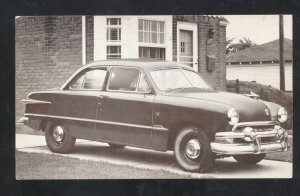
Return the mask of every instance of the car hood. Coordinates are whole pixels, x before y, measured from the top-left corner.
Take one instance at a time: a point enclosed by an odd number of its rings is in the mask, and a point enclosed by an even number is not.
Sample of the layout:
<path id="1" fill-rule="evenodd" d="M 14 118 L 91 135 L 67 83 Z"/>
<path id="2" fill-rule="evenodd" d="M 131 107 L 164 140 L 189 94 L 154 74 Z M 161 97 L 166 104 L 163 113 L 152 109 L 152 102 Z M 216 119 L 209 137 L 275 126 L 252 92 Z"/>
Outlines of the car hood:
<path id="1" fill-rule="evenodd" d="M 178 97 L 182 97 L 196 99 L 203 101 L 221 103 L 234 108 L 238 110 L 240 117 L 240 122 L 253 121 L 260 121 L 271 120 L 270 112 L 266 112 L 267 106 L 262 100 L 258 99 L 251 98 L 244 95 L 238 94 L 219 91 L 201 91 L 197 89 L 191 89 L 189 90 L 184 90 L 176 92 L 170 92 L 166 93 L 166 95 Z"/>

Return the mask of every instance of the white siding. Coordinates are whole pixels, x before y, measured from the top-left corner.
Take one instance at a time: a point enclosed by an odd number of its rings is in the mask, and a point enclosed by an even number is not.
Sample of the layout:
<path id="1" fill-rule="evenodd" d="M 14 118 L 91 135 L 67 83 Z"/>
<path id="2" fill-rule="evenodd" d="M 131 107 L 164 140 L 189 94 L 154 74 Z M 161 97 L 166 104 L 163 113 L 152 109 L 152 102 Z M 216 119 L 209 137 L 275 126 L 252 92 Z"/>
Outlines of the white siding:
<path id="1" fill-rule="evenodd" d="M 106 17 L 102 16 L 95 16 L 94 19 L 94 60 L 102 60 L 106 59 Z"/>
<path id="2" fill-rule="evenodd" d="M 95 16 L 94 19 L 94 60 L 101 60 L 106 59 L 106 46 L 110 44 L 106 40 L 106 18 L 111 17 L 109 18 L 116 17 L 121 18 L 121 43 L 111 43 L 111 45 L 121 45 L 121 54 L 122 58 L 139 58 L 139 46 L 146 46 L 161 47 L 165 48 L 166 60 L 172 61 L 172 16 L 170 15 L 161 16 L 153 15 L 144 15 L 142 16 Z M 145 19 L 152 20 L 161 21 L 165 22 L 165 44 L 154 45 L 139 43 L 138 40 L 138 19 Z"/>

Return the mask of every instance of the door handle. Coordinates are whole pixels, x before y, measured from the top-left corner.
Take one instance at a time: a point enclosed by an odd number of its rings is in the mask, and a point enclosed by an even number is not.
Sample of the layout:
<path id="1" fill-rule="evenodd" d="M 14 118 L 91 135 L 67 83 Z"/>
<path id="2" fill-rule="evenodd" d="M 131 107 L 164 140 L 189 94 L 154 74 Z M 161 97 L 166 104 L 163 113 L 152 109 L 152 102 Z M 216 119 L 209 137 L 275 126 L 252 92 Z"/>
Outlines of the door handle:
<path id="1" fill-rule="evenodd" d="M 99 97 L 100 99 L 107 98 L 109 97 L 104 95 L 99 95 Z"/>

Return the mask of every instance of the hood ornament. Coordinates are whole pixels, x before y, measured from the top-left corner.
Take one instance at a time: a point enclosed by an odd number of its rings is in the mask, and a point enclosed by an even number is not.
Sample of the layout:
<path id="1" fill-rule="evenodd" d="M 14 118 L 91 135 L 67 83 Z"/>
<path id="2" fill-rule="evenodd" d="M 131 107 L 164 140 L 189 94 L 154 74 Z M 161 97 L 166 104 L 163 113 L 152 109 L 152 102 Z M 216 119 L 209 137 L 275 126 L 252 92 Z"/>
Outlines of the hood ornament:
<path id="1" fill-rule="evenodd" d="M 258 99 L 260 96 L 256 94 L 251 91 L 250 90 L 250 94 L 243 94 L 243 95 L 251 98 Z"/>

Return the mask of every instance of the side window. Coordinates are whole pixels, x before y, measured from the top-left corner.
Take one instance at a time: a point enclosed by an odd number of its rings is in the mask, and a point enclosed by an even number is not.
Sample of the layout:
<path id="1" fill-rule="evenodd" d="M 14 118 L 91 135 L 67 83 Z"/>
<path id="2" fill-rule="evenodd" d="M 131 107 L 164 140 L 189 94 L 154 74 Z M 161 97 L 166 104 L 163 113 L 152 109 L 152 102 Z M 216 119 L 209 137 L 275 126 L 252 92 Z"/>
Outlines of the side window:
<path id="1" fill-rule="evenodd" d="M 129 91 L 135 91 L 137 90 L 137 86 L 140 73 L 141 72 L 137 69 L 116 68 L 115 68 L 112 68 L 111 71 L 109 84 L 108 89 L 112 90 Z"/>
<path id="2" fill-rule="evenodd" d="M 104 70 L 97 69 L 95 70 L 91 70 L 93 71 L 86 72 L 83 83 L 84 89 L 100 89 L 102 90 L 104 83 L 107 72 L 108 71 Z"/>
<path id="3" fill-rule="evenodd" d="M 70 90 L 76 90 L 93 89 L 97 89 L 102 90 L 105 81 L 106 73 L 107 75 L 107 70 L 101 69 L 93 69 L 95 70 L 91 70 L 87 71 L 80 76 L 72 82 L 71 83 L 69 87 Z"/>
<path id="4" fill-rule="evenodd" d="M 137 91 L 142 92 L 149 92 L 150 90 L 150 88 L 147 82 L 145 77 L 146 77 L 144 73 L 142 71 L 140 77 L 140 78 Z"/>
<path id="5" fill-rule="evenodd" d="M 84 75 L 80 75 L 82 76 L 77 77 L 77 79 L 73 80 L 69 86 L 68 88 L 69 90 L 78 89 L 83 89 L 83 83 Z"/>

